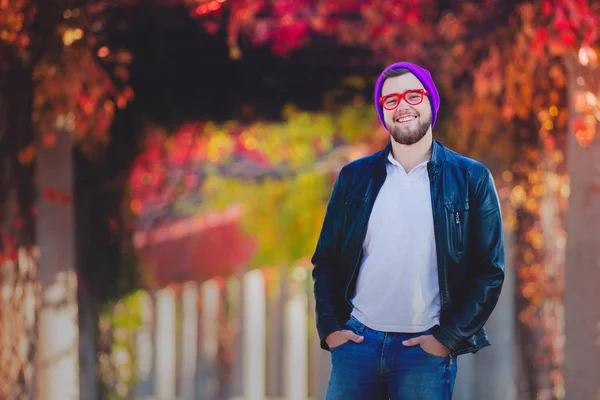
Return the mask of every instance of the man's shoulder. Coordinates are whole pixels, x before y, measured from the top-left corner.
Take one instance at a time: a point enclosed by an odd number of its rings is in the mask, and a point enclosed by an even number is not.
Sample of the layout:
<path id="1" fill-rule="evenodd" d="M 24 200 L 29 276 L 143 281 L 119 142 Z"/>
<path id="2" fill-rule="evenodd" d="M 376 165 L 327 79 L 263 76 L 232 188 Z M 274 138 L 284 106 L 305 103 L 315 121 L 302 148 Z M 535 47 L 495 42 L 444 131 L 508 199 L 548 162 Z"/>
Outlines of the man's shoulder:
<path id="1" fill-rule="evenodd" d="M 387 150 L 383 149 L 383 150 L 378 151 L 362 157 L 352 161 L 348 163 L 342 167 L 341 173 L 348 174 L 354 174 L 358 172 L 361 172 L 372 167 L 379 158 L 383 156 L 383 153 Z"/>
<path id="2" fill-rule="evenodd" d="M 463 170 L 470 175 L 474 177 L 479 177 L 482 175 L 489 173 L 489 169 L 483 163 L 479 161 L 461 154 L 455 151 L 446 148 L 446 159 L 445 161 L 447 165 L 452 168 L 457 168 Z"/>

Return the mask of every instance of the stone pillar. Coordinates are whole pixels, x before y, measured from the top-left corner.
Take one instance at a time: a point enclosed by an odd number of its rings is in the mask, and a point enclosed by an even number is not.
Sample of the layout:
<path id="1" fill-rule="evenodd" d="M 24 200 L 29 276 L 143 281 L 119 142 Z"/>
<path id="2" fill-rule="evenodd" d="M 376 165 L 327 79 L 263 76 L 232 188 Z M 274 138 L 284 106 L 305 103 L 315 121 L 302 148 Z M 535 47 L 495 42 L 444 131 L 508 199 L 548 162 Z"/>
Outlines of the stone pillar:
<path id="1" fill-rule="evenodd" d="M 471 354 L 466 354 L 458 357 L 457 366 L 458 364 L 458 372 L 452 397 L 463 400 L 475 400 L 474 396 L 474 391 L 475 369 L 474 371 L 475 356 Z"/>
<path id="2" fill-rule="evenodd" d="M 513 236 L 507 232 L 505 236 L 506 261 L 505 278 L 500 298 L 496 307 L 485 326 L 493 346 L 484 349 L 474 355 L 473 368 L 474 372 L 473 389 L 473 399 L 500 400 L 516 400 L 516 370 L 515 365 L 516 359 L 515 354 L 516 348 L 515 329 L 515 278 L 512 253 Z"/>
<path id="3" fill-rule="evenodd" d="M 265 292 L 265 284 L 263 274 L 260 270 L 252 270 L 247 273 L 244 278 L 244 307 L 243 311 L 244 317 L 244 333 L 243 337 L 244 351 L 244 367 L 243 371 L 244 379 L 244 394 L 243 398 L 247 400 L 264 400 L 266 391 L 266 315 Z"/>
<path id="4" fill-rule="evenodd" d="M 77 278 L 75 268 L 74 216 L 72 204 L 73 192 L 73 175 L 72 146 L 70 136 L 67 132 L 58 132 L 56 145 L 51 148 L 39 148 L 37 156 L 37 183 L 40 194 L 51 190 L 55 196 L 40 195 L 38 199 L 38 215 L 36 223 L 37 239 L 40 250 L 40 259 L 38 275 L 41 288 L 41 305 L 39 317 L 38 340 L 36 367 L 36 400 L 63 400 L 78 399 L 80 395 L 79 380 L 79 334 L 78 323 Z"/>
<path id="5" fill-rule="evenodd" d="M 171 289 L 165 288 L 156 292 L 156 315 L 155 360 L 155 390 L 156 400 L 175 400 L 176 395 L 176 314 L 175 295 Z"/>
<path id="6" fill-rule="evenodd" d="M 196 284 L 192 282 L 187 282 L 184 287 L 182 293 L 181 347 L 180 386 L 180 398 L 183 400 L 191 400 L 195 399 L 196 385 L 197 359 L 198 357 L 198 289 Z"/>
<path id="7" fill-rule="evenodd" d="M 203 283 L 200 289 L 201 305 L 199 359 L 199 380 L 197 385 L 198 393 L 198 397 L 202 399 L 215 399 L 219 393 L 219 367 L 218 363 L 219 345 L 219 327 L 221 304 L 221 299 L 220 284 L 215 280 L 210 280 Z"/>
<path id="8" fill-rule="evenodd" d="M 231 374 L 230 379 L 225 387 L 224 397 L 229 399 L 236 398 L 241 398 L 243 394 L 243 368 L 244 362 L 243 339 L 242 341 L 244 331 L 242 318 L 243 296 L 241 280 L 237 275 L 229 279 L 227 286 L 227 291 L 228 311 L 227 318 L 229 329 L 231 329 L 231 350 L 233 354 L 229 368 Z"/>
<path id="9" fill-rule="evenodd" d="M 305 289 L 306 277 L 307 273 L 305 268 L 297 267 L 292 273 L 292 278 L 290 287 L 289 296 L 285 304 L 285 332 L 284 361 L 285 365 L 284 372 L 284 380 L 285 398 L 289 400 L 306 400 L 308 397 L 308 346 L 307 323 L 307 298 Z"/>
<path id="10" fill-rule="evenodd" d="M 330 352 L 321 349 L 320 344 L 320 339 L 316 327 L 316 315 L 315 306 L 316 306 L 313 288 L 314 283 L 311 274 L 311 268 L 307 272 L 307 278 L 306 287 L 308 302 L 308 315 L 309 319 L 308 323 L 309 339 L 309 396 L 314 399 L 324 399 L 326 396 L 327 388 L 332 366 L 331 361 Z"/>
<path id="11" fill-rule="evenodd" d="M 150 397 L 154 392 L 155 385 L 154 380 L 155 376 L 154 369 L 154 355 L 155 345 L 154 336 L 155 328 L 154 303 L 152 297 L 145 291 L 140 297 L 140 310 L 141 324 L 136 333 L 136 350 L 135 359 L 136 383 L 135 394 L 137 398 Z"/>
<path id="12" fill-rule="evenodd" d="M 600 399 L 600 310 L 599 304 L 600 260 L 600 132 L 598 127 L 600 118 L 600 69 L 596 66 L 584 67 L 573 57 L 567 59 L 568 70 L 570 126 L 567 147 L 567 158 L 570 183 L 570 197 L 567 218 L 567 243 L 565 277 L 565 315 L 566 319 L 565 374 L 566 398 L 572 400 Z"/>
<path id="13" fill-rule="evenodd" d="M 284 362 L 284 317 L 288 286 L 286 278 L 287 270 L 271 270 L 265 275 L 269 278 L 266 284 L 266 340 L 269 345 L 266 351 L 266 394 L 267 398 L 278 398 L 282 397 L 284 389 L 284 372 L 282 367 Z"/>

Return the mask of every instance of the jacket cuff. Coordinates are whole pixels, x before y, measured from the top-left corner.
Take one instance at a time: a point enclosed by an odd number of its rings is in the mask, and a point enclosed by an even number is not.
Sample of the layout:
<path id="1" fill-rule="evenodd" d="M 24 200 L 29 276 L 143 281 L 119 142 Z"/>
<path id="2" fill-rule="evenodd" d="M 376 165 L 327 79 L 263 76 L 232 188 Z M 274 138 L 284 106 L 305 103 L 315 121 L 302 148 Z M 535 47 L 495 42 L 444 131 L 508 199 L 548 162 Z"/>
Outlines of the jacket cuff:
<path id="1" fill-rule="evenodd" d="M 441 343 L 449 349 L 451 353 L 456 352 L 460 347 L 462 340 L 457 336 L 451 332 L 447 328 L 445 329 L 437 324 L 432 330 L 432 335 Z"/>
<path id="2" fill-rule="evenodd" d="M 329 320 L 325 321 L 321 321 L 318 325 L 318 332 L 320 339 L 320 347 L 325 350 L 329 351 L 330 349 L 325 340 L 325 338 L 335 331 L 341 330 L 341 328 L 335 319 L 332 321 Z"/>

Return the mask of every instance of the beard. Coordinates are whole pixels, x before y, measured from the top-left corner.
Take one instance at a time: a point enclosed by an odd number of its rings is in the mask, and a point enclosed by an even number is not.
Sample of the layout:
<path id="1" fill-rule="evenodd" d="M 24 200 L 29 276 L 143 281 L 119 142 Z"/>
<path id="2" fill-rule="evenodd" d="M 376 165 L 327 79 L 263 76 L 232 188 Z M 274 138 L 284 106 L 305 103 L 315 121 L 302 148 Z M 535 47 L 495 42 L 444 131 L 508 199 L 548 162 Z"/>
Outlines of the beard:
<path id="1" fill-rule="evenodd" d="M 414 144 L 418 142 L 425 136 L 431 125 L 432 120 L 431 116 L 427 121 L 420 122 L 416 127 L 407 129 L 394 125 L 389 131 L 391 135 L 395 142 L 402 145 L 410 145 Z"/>

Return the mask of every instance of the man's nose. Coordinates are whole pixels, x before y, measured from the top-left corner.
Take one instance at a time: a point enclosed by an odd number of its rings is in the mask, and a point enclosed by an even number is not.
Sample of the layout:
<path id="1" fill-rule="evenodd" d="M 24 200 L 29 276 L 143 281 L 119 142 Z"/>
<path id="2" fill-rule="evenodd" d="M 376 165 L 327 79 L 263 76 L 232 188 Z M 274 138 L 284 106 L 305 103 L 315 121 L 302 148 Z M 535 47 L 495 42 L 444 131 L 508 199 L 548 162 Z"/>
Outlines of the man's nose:
<path id="1" fill-rule="evenodd" d="M 411 108 L 411 105 L 403 99 L 401 99 L 396 108 L 396 111 L 401 111 L 406 110 Z"/>
<path id="2" fill-rule="evenodd" d="M 404 108 L 410 108 L 411 106 L 407 101 L 405 98 L 401 98 L 399 104 L 398 103 L 398 108 L 400 108 L 404 106 Z"/>

